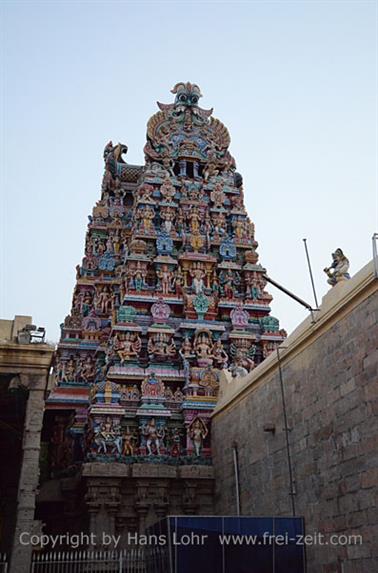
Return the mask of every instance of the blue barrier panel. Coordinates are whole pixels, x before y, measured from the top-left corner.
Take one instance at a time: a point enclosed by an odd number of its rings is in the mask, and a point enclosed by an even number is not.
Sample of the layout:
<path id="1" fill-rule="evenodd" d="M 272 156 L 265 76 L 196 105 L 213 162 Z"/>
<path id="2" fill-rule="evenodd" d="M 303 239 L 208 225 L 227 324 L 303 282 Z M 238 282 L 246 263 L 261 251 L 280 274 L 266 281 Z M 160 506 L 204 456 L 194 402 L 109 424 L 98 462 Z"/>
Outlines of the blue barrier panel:
<path id="1" fill-rule="evenodd" d="M 155 524 L 146 532 L 150 535 L 160 536 L 164 550 L 160 552 L 164 559 L 164 567 L 155 561 L 147 567 L 147 573 L 229 573 L 305 573 L 305 548 L 301 541 L 304 531 L 304 518 L 244 517 L 212 516 L 171 516 Z"/>

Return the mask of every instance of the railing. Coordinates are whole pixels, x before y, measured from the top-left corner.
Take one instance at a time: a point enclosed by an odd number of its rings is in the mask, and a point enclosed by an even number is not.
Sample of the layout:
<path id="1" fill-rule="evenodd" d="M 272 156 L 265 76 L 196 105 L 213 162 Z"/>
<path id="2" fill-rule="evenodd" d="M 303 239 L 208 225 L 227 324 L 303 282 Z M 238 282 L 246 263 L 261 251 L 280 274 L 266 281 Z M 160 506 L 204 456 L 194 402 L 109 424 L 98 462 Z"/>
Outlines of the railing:
<path id="1" fill-rule="evenodd" d="M 373 255 L 374 266 L 375 272 L 375 277 L 378 278 L 378 250 L 377 245 L 378 237 L 378 233 L 374 233 L 372 237 Z"/>
<path id="2" fill-rule="evenodd" d="M 31 569 L 31 573 L 146 573 L 167 573 L 169 569 L 167 561 L 167 554 L 164 548 L 156 547 L 145 549 L 147 548 L 139 548 L 116 551 L 76 551 L 41 553 L 34 553 L 32 557 Z"/>
<path id="3" fill-rule="evenodd" d="M 7 573 L 8 569 L 8 561 L 7 556 L 4 552 L 4 554 L 0 553 L 0 573 Z"/>

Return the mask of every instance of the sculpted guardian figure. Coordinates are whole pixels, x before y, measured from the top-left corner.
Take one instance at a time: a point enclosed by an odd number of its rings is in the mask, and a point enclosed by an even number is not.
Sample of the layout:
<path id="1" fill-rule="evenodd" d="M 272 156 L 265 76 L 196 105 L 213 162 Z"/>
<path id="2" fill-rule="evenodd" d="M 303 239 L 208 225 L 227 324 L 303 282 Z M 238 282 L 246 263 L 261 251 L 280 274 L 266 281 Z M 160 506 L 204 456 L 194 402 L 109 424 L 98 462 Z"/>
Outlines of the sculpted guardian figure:
<path id="1" fill-rule="evenodd" d="M 348 272 L 349 268 L 349 261 L 344 254 L 342 250 L 339 247 L 332 255 L 332 264 L 324 269 L 324 271 L 327 275 L 329 277 L 327 281 L 331 286 L 335 286 L 338 283 L 350 279 L 350 276 Z"/>

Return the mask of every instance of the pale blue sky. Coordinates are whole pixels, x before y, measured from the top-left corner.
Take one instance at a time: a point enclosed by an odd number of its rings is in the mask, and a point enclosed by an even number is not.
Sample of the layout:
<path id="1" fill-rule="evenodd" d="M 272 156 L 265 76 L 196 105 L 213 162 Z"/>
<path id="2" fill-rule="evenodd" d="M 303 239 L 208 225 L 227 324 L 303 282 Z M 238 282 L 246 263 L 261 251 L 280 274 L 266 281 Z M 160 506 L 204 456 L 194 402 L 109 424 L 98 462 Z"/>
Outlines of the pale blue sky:
<path id="1" fill-rule="evenodd" d="M 255 224 L 261 262 L 273 278 L 312 303 L 312 296 L 302 239 L 307 236 L 319 298 L 328 290 L 323 268 L 330 263 L 331 251 L 340 246 L 350 259 L 352 275 L 371 258 L 371 236 L 377 228 L 376 115 L 377 88 L 376 29 L 376 2 L 346 2 L 2 2 L 3 58 L 2 87 L 3 100 L 2 155 L 2 250 L 1 317 L 11 318 L 16 314 L 31 314 L 36 324 L 46 326 L 48 339 L 58 341 L 60 324 L 69 311 L 75 279 L 75 267 L 83 256 L 87 217 L 100 194 L 104 146 L 110 139 L 129 145 L 128 162 L 142 164 L 146 122 L 157 109 L 155 101 L 172 102 L 171 87 L 180 80 L 198 83 L 204 95 L 200 105 L 205 108 L 214 107 L 214 114 L 228 126 L 232 137 L 231 151 L 244 178 L 247 209 Z M 273 297 L 272 314 L 280 319 L 282 326 L 290 332 L 308 312 L 270 287 Z"/>

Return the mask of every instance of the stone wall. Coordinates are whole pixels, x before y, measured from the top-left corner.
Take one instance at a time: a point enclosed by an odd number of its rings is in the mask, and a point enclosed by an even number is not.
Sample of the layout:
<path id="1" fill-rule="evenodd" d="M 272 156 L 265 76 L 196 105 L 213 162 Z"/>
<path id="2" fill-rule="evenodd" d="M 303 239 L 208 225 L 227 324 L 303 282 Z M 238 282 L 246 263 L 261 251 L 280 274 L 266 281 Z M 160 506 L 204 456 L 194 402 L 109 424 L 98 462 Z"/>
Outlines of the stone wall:
<path id="1" fill-rule="evenodd" d="M 378 520 L 377 513 L 378 449 L 378 283 L 371 263 L 349 281 L 333 288 L 324 298 L 314 325 L 309 317 L 286 341 L 280 355 L 289 430 L 288 434 L 295 486 L 294 498 L 296 514 L 305 517 L 307 534 L 322 532 L 329 545 L 307 546 L 308 573 L 371 573 L 378 570 Z M 236 514 L 236 494 L 233 455 L 233 446 L 237 446 L 239 463 L 240 501 L 242 515 L 262 515 L 290 516 L 292 511 L 283 407 L 277 358 L 275 353 L 245 378 L 223 381 L 222 396 L 213 418 L 213 444 L 216 485 L 216 509 L 218 514 Z M 362 535 L 362 544 L 350 543 L 343 537 L 337 545 L 330 545 L 332 534 Z"/>

